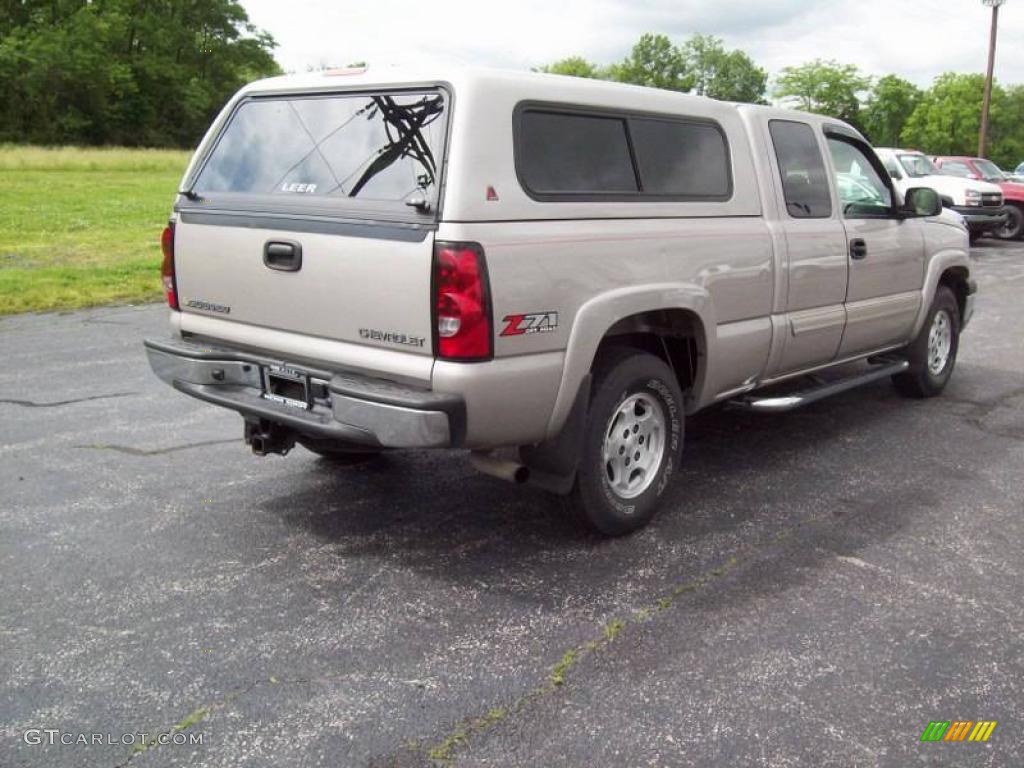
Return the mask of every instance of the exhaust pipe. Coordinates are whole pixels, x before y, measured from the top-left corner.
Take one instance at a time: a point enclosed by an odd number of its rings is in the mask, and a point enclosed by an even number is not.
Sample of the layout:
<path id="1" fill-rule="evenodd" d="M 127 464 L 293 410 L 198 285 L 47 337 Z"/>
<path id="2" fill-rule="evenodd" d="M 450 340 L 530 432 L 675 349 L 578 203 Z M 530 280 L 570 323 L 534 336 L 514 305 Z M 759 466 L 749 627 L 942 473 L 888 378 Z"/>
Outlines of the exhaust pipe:
<path id="1" fill-rule="evenodd" d="M 295 444 L 295 437 L 293 432 L 277 424 L 262 419 L 257 422 L 246 421 L 244 429 L 245 442 L 251 447 L 253 453 L 258 456 L 264 456 L 270 454 L 286 455 Z"/>
<path id="2" fill-rule="evenodd" d="M 516 484 L 524 484 L 529 480 L 530 471 L 527 466 L 519 462 L 496 457 L 489 452 L 479 451 L 470 451 L 470 463 L 479 472 Z"/>

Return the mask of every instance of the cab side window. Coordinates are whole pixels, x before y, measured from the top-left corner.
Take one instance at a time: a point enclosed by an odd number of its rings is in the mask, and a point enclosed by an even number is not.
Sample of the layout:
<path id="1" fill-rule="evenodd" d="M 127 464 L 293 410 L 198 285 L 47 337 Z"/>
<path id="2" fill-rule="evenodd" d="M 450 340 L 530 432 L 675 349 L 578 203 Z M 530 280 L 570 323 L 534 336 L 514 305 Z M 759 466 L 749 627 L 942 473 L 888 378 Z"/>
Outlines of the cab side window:
<path id="1" fill-rule="evenodd" d="M 829 135 L 827 142 L 835 170 L 835 181 L 843 215 L 849 218 L 888 216 L 892 213 L 892 192 L 862 149 L 856 144 Z"/>
<path id="2" fill-rule="evenodd" d="M 831 216 L 832 208 L 827 176 L 822 156 L 813 130 L 808 124 L 785 120 L 770 120 L 769 129 L 778 163 L 787 211 L 792 218 L 827 218 Z"/>

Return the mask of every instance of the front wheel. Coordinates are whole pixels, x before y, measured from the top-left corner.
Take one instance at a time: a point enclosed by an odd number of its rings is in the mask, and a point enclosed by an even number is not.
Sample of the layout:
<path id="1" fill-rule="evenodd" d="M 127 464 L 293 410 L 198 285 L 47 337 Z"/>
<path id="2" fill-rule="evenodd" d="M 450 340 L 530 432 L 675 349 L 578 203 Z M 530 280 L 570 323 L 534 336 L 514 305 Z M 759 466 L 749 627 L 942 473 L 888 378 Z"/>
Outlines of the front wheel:
<path id="1" fill-rule="evenodd" d="M 919 398 L 932 397 L 941 393 L 952 374 L 958 349 L 960 326 L 960 312 L 955 296 L 947 286 L 940 285 L 937 289 L 927 316 L 917 337 L 906 349 L 907 359 L 910 365 L 907 370 L 894 376 L 893 380 L 898 390 L 905 395 Z"/>
<path id="2" fill-rule="evenodd" d="M 995 232 L 996 237 L 1005 240 L 1011 240 L 1020 238 L 1024 232 L 1024 209 L 1020 208 L 1015 205 L 1008 205 L 1006 208 L 1007 220 L 1000 229 Z"/>
<path id="3" fill-rule="evenodd" d="M 573 505 L 592 527 L 609 536 L 623 535 L 646 525 L 655 514 L 661 498 L 680 462 L 683 437 L 683 402 L 678 383 L 671 369 L 654 355 L 630 348 L 615 348 L 604 354 L 595 367 L 594 380 L 584 434 L 584 446 L 571 499 Z"/>

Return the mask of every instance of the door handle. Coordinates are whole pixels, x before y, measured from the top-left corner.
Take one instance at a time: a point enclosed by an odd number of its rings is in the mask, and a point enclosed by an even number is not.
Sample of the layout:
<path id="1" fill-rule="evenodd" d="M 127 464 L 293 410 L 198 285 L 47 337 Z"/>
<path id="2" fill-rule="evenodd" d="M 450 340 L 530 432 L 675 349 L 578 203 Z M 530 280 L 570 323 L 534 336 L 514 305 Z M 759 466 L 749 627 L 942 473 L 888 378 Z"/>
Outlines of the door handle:
<path id="1" fill-rule="evenodd" d="M 849 245 L 851 258 L 857 260 L 864 259 L 867 255 L 867 245 L 864 239 L 856 238 L 850 241 Z"/>
<path id="2" fill-rule="evenodd" d="M 302 264 L 302 249 L 300 244 L 292 241 L 268 241 L 264 247 L 263 262 L 268 268 L 279 271 L 298 271 Z"/>

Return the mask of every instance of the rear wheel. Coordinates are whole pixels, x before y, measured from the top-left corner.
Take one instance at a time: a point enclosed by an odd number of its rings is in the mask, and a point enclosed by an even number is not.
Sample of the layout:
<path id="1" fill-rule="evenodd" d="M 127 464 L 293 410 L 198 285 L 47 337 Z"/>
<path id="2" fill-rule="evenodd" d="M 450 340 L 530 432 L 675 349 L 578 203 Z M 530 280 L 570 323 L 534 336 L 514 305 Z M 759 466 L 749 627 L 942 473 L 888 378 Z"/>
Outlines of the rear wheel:
<path id="1" fill-rule="evenodd" d="M 1006 223 L 994 233 L 998 238 L 1006 240 L 1019 239 L 1024 231 L 1024 209 L 1015 205 L 1006 205 L 1007 218 Z"/>
<path id="2" fill-rule="evenodd" d="M 908 370 L 893 377 L 894 384 L 902 394 L 912 397 L 922 398 L 936 396 L 942 392 L 953 372 L 958 348 L 960 324 L 959 308 L 954 295 L 948 287 L 940 285 L 936 291 L 927 317 L 917 337 L 906 350 L 910 366 Z"/>
<path id="3" fill-rule="evenodd" d="M 299 437 L 296 441 L 308 450 L 338 465 L 354 465 L 369 461 L 381 455 L 382 451 L 352 449 L 331 441 L 319 440 L 315 438 Z"/>
<path id="4" fill-rule="evenodd" d="M 623 535 L 644 526 L 654 516 L 662 496 L 679 464 L 683 438 L 682 394 L 673 372 L 663 361 L 653 355 L 630 348 L 616 348 L 603 355 L 596 366 L 584 437 L 584 447 L 571 498 L 574 507 L 589 524 L 603 534 L 614 536 Z"/>

